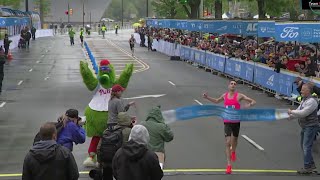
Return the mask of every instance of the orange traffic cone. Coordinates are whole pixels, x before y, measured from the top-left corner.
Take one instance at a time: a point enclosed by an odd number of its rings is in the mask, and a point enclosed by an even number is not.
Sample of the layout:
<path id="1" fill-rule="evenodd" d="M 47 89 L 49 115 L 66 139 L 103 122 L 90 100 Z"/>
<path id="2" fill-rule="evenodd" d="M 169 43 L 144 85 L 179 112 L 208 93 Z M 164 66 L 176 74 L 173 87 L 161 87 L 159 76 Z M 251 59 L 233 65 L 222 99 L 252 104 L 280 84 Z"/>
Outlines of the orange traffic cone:
<path id="1" fill-rule="evenodd" d="M 12 54 L 9 50 L 8 55 L 8 60 L 12 60 L 13 58 Z"/>

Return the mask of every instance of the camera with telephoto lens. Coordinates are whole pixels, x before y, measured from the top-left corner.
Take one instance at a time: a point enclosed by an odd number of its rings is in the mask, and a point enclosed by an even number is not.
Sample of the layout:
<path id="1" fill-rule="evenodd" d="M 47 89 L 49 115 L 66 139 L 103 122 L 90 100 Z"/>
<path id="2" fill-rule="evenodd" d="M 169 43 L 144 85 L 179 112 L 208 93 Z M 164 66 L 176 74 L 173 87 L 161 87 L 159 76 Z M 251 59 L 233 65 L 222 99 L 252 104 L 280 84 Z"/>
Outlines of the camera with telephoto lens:
<path id="1" fill-rule="evenodd" d="M 89 176 L 90 178 L 94 180 L 102 180 L 103 178 L 103 174 L 101 169 L 96 168 L 91 170 L 90 169 Z"/>

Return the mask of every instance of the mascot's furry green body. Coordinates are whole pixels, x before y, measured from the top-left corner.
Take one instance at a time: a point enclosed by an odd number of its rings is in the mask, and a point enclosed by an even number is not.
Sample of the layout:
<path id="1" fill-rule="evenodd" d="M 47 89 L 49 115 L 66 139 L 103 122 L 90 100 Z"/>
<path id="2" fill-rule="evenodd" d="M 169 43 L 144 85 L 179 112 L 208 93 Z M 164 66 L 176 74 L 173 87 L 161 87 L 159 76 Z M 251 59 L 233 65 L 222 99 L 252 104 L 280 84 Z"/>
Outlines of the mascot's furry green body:
<path id="1" fill-rule="evenodd" d="M 88 137 L 92 137 L 92 139 L 88 150 L 89 156 L 84 162 L 84 166 L 94 166 L 96 162 L 95 161 L 95 157 L 97 149 L 97 146 L 103 133 L 107 126 L 108 114 L 108 103 L 110 99 L 111 95 L 111 89 L 113 85 L 118 84 L 125 88 L 126 88 L 131 77 L 133 72 L 133 64 L 128 64 L 117 80 L 116 77 L 114 67 L 110 64 L 108 60 L 101 60 L 99 68 L 98 76 L 96 77 L 89 68 L 87 62 L 81 61 L 80 64 L 80 72 L 82 76 L 83 81 L 87 88 L 91 91 L 95 90 L 95 94 L 88 106 L 86 108 L 84 114 L 86 117 L 85 129 Z"/>

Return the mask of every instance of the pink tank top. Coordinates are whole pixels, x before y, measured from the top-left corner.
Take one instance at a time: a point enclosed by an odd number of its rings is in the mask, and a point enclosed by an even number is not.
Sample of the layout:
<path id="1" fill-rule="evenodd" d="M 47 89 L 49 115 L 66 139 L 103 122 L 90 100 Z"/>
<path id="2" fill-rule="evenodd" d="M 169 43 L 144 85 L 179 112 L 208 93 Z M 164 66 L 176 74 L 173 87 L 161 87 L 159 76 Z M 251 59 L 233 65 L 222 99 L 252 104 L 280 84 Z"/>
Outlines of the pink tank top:
<path id="1" fill-rule="evenodd" d="M 226 94 L 225 92 L 224 103 L 225 108 L 231 108 L 239 110 L 241 105 L 240 104 L 237 98 L 238 96 L 238 92 L 235 92 L 233 98 L 231 99 L 228 98 L 228 91 Z M 238 123 L 241 121 L 232 121 L 224 119 L 224 121 L 223 119 L 224 123 Z"/>

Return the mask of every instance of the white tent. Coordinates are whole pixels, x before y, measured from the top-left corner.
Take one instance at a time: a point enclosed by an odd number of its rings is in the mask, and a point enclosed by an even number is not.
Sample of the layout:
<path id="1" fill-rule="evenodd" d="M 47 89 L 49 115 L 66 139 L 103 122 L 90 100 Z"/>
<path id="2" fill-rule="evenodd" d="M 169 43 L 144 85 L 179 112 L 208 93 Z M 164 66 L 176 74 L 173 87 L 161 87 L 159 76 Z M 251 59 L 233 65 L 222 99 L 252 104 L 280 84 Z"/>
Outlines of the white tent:
<path id="1" fill-rule="evenodd" d="M 252 18 L 257 19 L 259 18 L 259 15 L 256 15 Z M 270 15 L 266 14 L 264 15 L 269 19 L 270 19 Z"/>
<path id="2" fill-rule="evenodd" d="M 230 18 L 225 12 L 222 16 L 222 19 L 230 19 Z"/>

